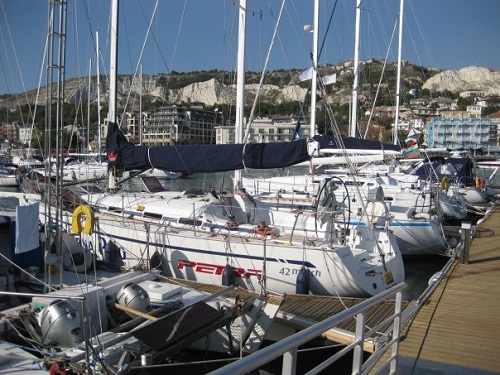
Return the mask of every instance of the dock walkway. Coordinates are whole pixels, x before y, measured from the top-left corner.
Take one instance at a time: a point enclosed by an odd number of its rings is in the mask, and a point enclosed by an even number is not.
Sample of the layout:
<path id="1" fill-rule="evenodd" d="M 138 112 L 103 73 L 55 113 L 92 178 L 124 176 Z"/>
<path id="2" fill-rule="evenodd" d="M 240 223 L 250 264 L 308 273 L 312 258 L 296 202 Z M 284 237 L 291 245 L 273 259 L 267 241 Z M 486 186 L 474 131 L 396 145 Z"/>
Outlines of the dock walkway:
<path id="1" fill-rule="evenodd" d="M 398 374 L 496 374 L 500 372 L 500 207 L 498 206 L 491 210 L 491 214 L 478 226 L 470 248 L 468 264 L 463 264 L 460 259 L 455 261 L 427 302 L 413 319 L 402 331 L 398 361 Z"/>

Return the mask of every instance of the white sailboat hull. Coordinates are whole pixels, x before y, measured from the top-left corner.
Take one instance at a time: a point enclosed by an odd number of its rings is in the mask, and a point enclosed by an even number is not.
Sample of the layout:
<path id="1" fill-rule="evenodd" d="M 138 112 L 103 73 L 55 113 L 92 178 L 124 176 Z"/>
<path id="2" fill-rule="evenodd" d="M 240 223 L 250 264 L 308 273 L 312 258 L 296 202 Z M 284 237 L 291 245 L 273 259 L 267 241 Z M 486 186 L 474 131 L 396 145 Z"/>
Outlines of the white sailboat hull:
<path id="1" fill-rule="evenodd" d="M 260 202 L 254 202 L 255 206 L 245 206 L 247 202 L 242 196 L 227 197 L 219 199 L 168 192 L 154 194 L 113 194 L 82 197 L 99 211 L 92 235 L 81 234 L 80 241 L 83 247 L 99 252 L 103 259 L 111 241 L 120 247 L 119 259 L 126 267 L 146 266 L 155 252 L 159 254 L 167 275 L 222 286 L 224 268 L 228 265 L 233 268 L 236 284 L 254 291 L 268 290 L 280 293 L 294 294 L 303 283 L 301 277 L 305 275 L 309 285 L 308 292 L 317 295 L 367 296 L 376 294 L 397 283 L 404 281 L 404 265 L 395 239 L 391 232 L 383 229 L 372 230 L 366 226 L 360 226 L 340 235 L 337 227 L 329 234 L 325 225 L 318 224 L 319 233 L 311 229 L 313 222 L 308 213 L 301 214 L 293 211 L 272 209 Z M 262 236 L 256 233 L 254 223 L 265 219 L 273 228 L 275 235 Z M 69 228 L 72 218 L 67 212 L 64 220 Z M 230 226 L 227 217 L 233 217 L 236 225 Z M 327 239 L 336 236 L 346 236 L 342 239 Z"/>
<path id="2" fill-rule="evenodd" d="M 121 221 L 120 218 L 100 216 L 98 235 L 101 252 L 109 241 L 113 241 L 120 247 L 123 261 L 129 266 L 138 265 L 155 252 L 161 255 L 167 275 L 179 278 L 217 285 L 222 285 L 222 274 L 227 263 L 236 271 L 237 284 L 250 290 L 259 291 L 266 286 L 267 290 L 279 293 L 293 294 L 297 292 L 297 277 L 303 265 L 308 269 L 310 294 L 319 295 L 337 295 L 357 297 L 377 294 L 393 284 L 385 282 L 384 277 L 390 271 L 395 283 L 404 281 L 404 273 L 399 253 L 385 256 L 385 267 L 380 261 L 379 257 L 362 249 L 352 250 L 349 246 L 339 245 L 330 248 L 312 247 L 294 243 L 290 244 L 285 241 L 235 236 L 225 233 L 216 234 L 209 229 L 202 231 L 184 230 L 158 226 L 150 224 L 149 234 L 144 227 L 144 223 Z M 82 237 L 82 244 L 92 247 L 93 238 Z M 381 235 L 379 242 L 390 242 L 389 238 Z"/>

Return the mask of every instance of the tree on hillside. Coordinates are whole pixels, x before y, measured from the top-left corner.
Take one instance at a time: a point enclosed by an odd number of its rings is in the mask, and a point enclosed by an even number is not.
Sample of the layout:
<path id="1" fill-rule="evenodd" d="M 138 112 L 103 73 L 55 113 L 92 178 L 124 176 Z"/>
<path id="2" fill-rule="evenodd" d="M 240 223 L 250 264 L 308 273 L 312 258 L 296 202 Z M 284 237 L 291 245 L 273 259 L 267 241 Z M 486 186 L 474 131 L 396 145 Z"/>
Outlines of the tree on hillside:
<path id="1" fill-rule="evenodd" d="M 488 116 L 489 115 L 497 112 L 500 111 L 500 105 L 488 105 L 483 111 L 482 115 L 484 116 Z"/>
<path id="2" fill-rule="evenodd" d="M 459 110 L 464 111 L 465 111 L 467 106 L 472 104 L 473 102 L 474 101 L 470 98 L 466 98 L 461 96 L 459 96 L 457 100 L 457 106 Z"/>

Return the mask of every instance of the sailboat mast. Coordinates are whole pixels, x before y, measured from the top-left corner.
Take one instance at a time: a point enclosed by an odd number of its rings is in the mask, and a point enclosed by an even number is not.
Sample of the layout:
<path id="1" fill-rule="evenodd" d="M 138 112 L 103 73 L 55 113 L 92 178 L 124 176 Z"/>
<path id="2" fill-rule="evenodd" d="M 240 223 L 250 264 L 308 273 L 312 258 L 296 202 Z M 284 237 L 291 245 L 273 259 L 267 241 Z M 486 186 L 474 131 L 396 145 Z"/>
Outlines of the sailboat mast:
<path id="1" fill-rule="evenodd" d="M 403 22 L 404 14 L 403 16 L 404 4 L 404 0 L 400 0 L 399 26 L 398 52 L 398 61 L 396 91 L 396 107 L 394 125 L 394 129 L 393 140 L 395 145 L 399 144 L 398 134 L 399 132 L 399 128 L 398 124 L 399 118 L 400 93 L 400 89 L 402 58 L 402 42 L 403 26 Z"/>
<path id="2" fill-rule="evenodd" d="M 87 104 L 87 120 L 86 143 L 85 147 L 88 151 L 88 149 L 90 145 L 90 127 L 91 115 L 90 117 L 91 109 L 91 91 L 92 69 L 92 60 L 90 57 L 89 62 L 88 83 Z"/>
<path id="3" fill-rule="evenodd" d="M 361 10 L 361 6 L 362 0 L 357 0 L 356 9 L 355 41 L 354 56 L 354 77 L 352 95 L 351 119 L 349 135 L 352 137 L 357 137 L 357 122 L 358 102 L 359 80 L 359 59 L 360 41 Z"/>
<path id="4" fill-rule="evenodd" d="M 116 106 L 117 94 L 116 90 L 117 86 L 117 65 L 118 43 L 118 16 L 119 0 L 112 0 L 111 9 L 111 36 L 110 67 L 110 77 L 109 100 L 109 104 L 108 121 L 111 122 L 116 123 Z M 116 184 L 114 171 L 110 171 L 108 175 L 108 189 L 113 190 L 116 188 Z"/>
<path id="5" fill-rule="evenodd" d="M 117 95 L 116 91 L 117 85 L 117 65 L 118 43 L 118 24 L 119 0 L 113 0 L 111 6 L 111 39 L 110 62 L 110 71 L 109 106 L 108 120 L 111 122 L 116 122 L 116 105 Z"/>
<path id="6" fill-rule="evenodd" d="M 319 14 L 319 0 L 314 0 L 313 39 L 313 43 L 312 60 L 313 66 L 311 86 L 311 105 L 310 128 L 310 138 L 317 134 L 316 117 L 316 111 L 317 89 L 317 76 L 318 58 L 318 54 Z"/>
<path id="7" fill-rule="evenodd" d="M 61 159 L 62 155 L 63 104 L 64 100 L 66 43 L 67 4 L 66 0 L 50 0 L 48 14 L 48 41 L 47 80 L 46 113 L 45 136 L 45 152 L 47 156 L 45 167 L 46 175 L 45 215 L 46 219 L 45 231 L 46 239 L 46 255 L 53 250 L 53 244 L 56 249 L 62 249 L 62 238 L 59 234 L 63 220 L 62 205 L 62 191 L 63 183 L 62 174 L 64 164 Z M 51 189 L 52 171 L 52 160 L 51 146 L 52 128 L 55 128 L 56 146 L 54 155 L 56 159 L 55 192 Z M 52 221 L 51 205 L 55 200 L 56 208 L 55 226 L 49 225 Z M 60 267 L 60 283 L 63 284 L 62 272 L 64 268 Z M 55 125 L 54 120 L 53 108 L 55 103 Z"/>
<path id="8" fill-rule="evenodd" d="M 142 145 L 143 119 L 142 110 L 142 106 L 143 86 L 143 66 L 141 63 L 140 68 L 140 86 L 139 107 L 139 145 Z"/>
<path id="9" fill-rule="evenodd" d="M 99 57 L 100 53 L 99 40 L 99 34 L 100 33 L 96 32 L 96 63 L 97 85 L 97 128 L 98 144 L 97 149 L 99 157 L 100 162 L 101 148 L 101 124 L 100 113 L 101 109 L 100 100 L 100 61 Z"/>
<path id="10" fill-rule="evenodd" d="M 240 144 L 243 140 L 243 132 L 245 93 L 245 64 L 246 30 L 246 0 L 239 0 L 239 21 L 238 42 L 237 65 L 237 86 L 236 109 L 235 138 L 235 144 Z M 236 169 L 233 184 L 234 192 L 238 192 L 241 187 L 241 171 Z"/>

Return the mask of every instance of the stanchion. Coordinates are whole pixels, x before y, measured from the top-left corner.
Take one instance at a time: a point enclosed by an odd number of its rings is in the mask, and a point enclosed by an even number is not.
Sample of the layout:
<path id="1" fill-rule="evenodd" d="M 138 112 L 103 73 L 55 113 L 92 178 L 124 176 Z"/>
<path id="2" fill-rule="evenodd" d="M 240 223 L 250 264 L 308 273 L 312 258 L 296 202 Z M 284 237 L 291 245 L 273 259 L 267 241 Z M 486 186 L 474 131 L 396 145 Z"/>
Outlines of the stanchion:
<path id="1" fill-rule="evenodd" d="M 469 250 L 471 242 L 471 223 L 469 222 L 462 222 L 461 228 L 461 232 L 462 250 L 462 264 L 468 264 L 469 262 Z"/>

